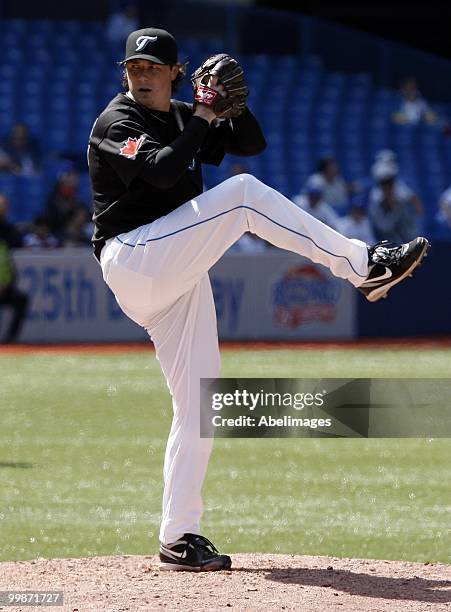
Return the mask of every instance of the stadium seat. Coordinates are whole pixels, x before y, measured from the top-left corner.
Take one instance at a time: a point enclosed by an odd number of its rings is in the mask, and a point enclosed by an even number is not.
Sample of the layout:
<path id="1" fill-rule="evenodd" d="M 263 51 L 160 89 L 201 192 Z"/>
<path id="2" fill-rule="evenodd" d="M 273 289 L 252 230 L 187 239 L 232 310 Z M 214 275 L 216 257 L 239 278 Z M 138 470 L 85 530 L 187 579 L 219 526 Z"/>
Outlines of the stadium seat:
<path id="1" fill-rule="evenodd" d="M 73 37 L 68 33 L 60 33 L 57 35 L 51 37 L 50 41 L 50 45 L 54 52 L 63 52 L 69 49 L 73 49 Z"/>
<path id="2" fill-rule="evenodd" d="M 43 181 L 40 177 L 17 177 L 15 191 L 15 202 L 14 211 L 15 221 L 28 221 L 41 214 L 44 205 L 45 193 Z"/>
<path id="3" fill-rule="evenodd" d="M 15 196 L 15 187 L 16 181 L 14 176 L 6 173 L 0 172 L 0 192 L 8 197 L 12 202 Z M 11 210 L 10 215 L 11 215 Z"/>
<path id="4" fill-rule="evenodd" d="M 49 37 L 53 30 L 53 21 L 51 20 L 38 19 L 33 21 L 32 30 L 34 34 L 38 34 L 42 36 Z"/>
<path id="5" fill-rule="evenodd" d="M 19 19 L 13 18 L 15 19 L 10 19 L 4 20 L 4 33 L 8 32 L 17 35 L 23 35 L 27 33 L 28 27 L 29 22 L 27 20 Z"/>
<path id="6" fill-rule="evenodd" d="M 79 36 L 85 30 L 82 23 L 76 20 L 58 20 L 55 24 L 55 30 L 63 36 L 70 38 L 75 38 Z"/>

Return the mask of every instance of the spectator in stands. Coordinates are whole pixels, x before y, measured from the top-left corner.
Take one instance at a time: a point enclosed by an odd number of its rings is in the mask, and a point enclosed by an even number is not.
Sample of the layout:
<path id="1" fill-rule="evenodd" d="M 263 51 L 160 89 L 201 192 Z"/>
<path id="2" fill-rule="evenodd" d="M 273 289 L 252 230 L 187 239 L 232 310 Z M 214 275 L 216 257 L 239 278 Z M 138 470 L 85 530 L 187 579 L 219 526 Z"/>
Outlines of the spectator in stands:
<path id="1" fill-rule="evenodd" d="M 26 125 L 18 123 L 12 127 L 9 135 L 4 142 L 2 147 L 4 156 L 6 155 L 9 171 L 15 174 L 23 176 L 31 176 L 37 174 L 40 170 L 40 160 L 39 149 L 36 141 L 31 135 Z"/>
<path id="2" fill-rule="evenodd" d="M 12 160 L 3 148 L 0 148 L 0 172 L 13 173 L 14 173 L 16 169 L 15 165 Z"/>
<path id="3" fill-rule="evenodd" d="M 51 230 L 60 241 L 64 243 L 66 232 L 75 212 L 82 210 L 87 212 L 87 207 L 78 195 L 79 181 L 79 175 L 73 168 L 61 174 L 47 202 L 45 213 Z"/>
<path id="4" fill-rule="evenodd" d="M 439 207 L 435 219 L 437 230 L 438 237 L 444 239 L 451 239 L 451 187 L 450 187 L 444 191 L 439 200 Z"/>
<path id="5" fill-rule="evenodd" d="M 59 240 L 51 233 L 49 223 L 46 217 L 42 216 L 39 216 L 34 219 L 30 232 L 24 236 L 23 242 L 24 248 L 39 248 L 43 249 L 50 248 L 55 248 L 59 246 Z"/>
<path id="6" fill-rule="evenodd" d="M 3 194 L 0 193 L 0 241 L 6 243 L 10 249 L 18 248 L 22 247 L 23 242 L 21 234 L 18 231 L 13 224 L 8 221 L 8 216 L 10 205 L 8 198 Z"/>
<path id="7" fill-rule="evenodd" d="M 107 22 L 106 32 L 106 36 L 111 46 L 112 52 L 119 57 L 123 52 L 123 46 L 128 36 L 131 32 L 139 29 L 138 12 L 138 7 L 136 2 L 128 0 L 124 0 L 121 4 L 122 5 L 120 10 L 110 16 Z"/>
<path id="8" fill-rule="evenodd" d="M 381 177 L 379 181 L 379 186 L 381 197 L 370 204 L 369 215 L 374 231 L 377 240 L 387 240 L 391 242 L 405 242 L 411 240 L 415 234 L 417 225 L 415 217 L 412 212 L 408 202 L 405 198 L 400 197 L 396 189 L 395 179 L 393 176 Z"/>
<path id="9" fill-rule="evenodd" d="M 306 183 L 305 190 L 305 195 L 298 195 L 293 198 L 294 203 L 321 221 L 334 229 L 337 228 L 339 216 L 328 203 L 324 200 L 324 177 L 318 173 L 310 176 Z"/>
<path id="10" fill-rule="evenodd" d="M 80 208 L 75 210 L 67 222 L 65 227 L 64 238 L 65 246 L 77 247 L 80 246 L 91 246 L 91 239 L 93 232 L 92 222 L 86 208 Z"/>
<path id="11" fill-rule="evenodd" d="M 399 110 L 393 114 L 393 121 L 397 123 L 415 125 L 423 121 L 430 123 L 437 123 L 437 115 L 430 108 L 428 104 L 424 99 L 418 89 L 417 81 L 415 77 L 408 77 L 402 80 L 400 87 L 400 92 L 402 99 Z"/>
<path id="12" fill-rule="evenodd" d="M 13 312 L 8 328 L 1 341 L 3 343 L 11 343 L 16 342 L 27 313 L 29 300 L 27 295 L 17 288 L 16 284 L 17 280 L 16 270 L 10 252 L 10 248 L 6 242 L 0 240 L 0 306 L 7 306 L 11 308 Z"/>
<path id="13" fill-rule="evenodd" d="M 375 161 L 371 170 L 373 179 L 375 184 L 370 191 L 369 196 L 370 203 L 379 202 L 382 196 L 382 192 L 379 185 L 380 181 L 386 179 L 393 178 L 396 197 L 399 199 L 407 202 L 413 210 L 413 214 L 420 220 L 423 214 L 423 206 L 421 200 L 413 191 L 399 176 L 399 168 L 397 161 L 396 154 L 387 148 L 378 152 L 375 157 Z"/>
<path id="14" fill-rule="evenodd" d="M 322 177 L 324 181 L 323 194 L 324 199 L 336 212 L 343 213 L 346 211 L 349 201 L 349 193 L 350 189 L 340 172 L 339 167 L 335 159 L 331 157 L 320 159 L 317 169 L 317 174 Z"/>
<path id="15" fill-rule="evenodd" d="M 356 238 L 368 244 L 374 244 L 376 241 L 372 227 L 366 211 L 366 203 L 361 195 L 354 195 L 351 201 L 349 213 L 345 216 L 338 219 L 338 223 L 337 230 L 342 234 L 349 238 Z"/>
<path id="16" fill-rule="evenodd" d="M 28 299 L 26 295 L 16 287 L 17 276 L 15 268 L 10 252 L 11 249 L 17 248 L 22 246 L 22 238 L 12 224 L 7 221 L 7 217 L 9 209 L 9 200 L 2 194 L 0 194 L 0 306 L 7 305 L 13 310 L 13 315 L 8 329 L 1 342 L 8 343 L 14 342 L 17 338 L 26 315 L 28 303 Z"/>
<path id="17" fill-rule="evenodd" d="M 393 150 L 389 149 L 381 149 L 376 153 L 375 157 L 374 162 L 392 162 L 397 163 L 397 156 L 395 152 Z"/>

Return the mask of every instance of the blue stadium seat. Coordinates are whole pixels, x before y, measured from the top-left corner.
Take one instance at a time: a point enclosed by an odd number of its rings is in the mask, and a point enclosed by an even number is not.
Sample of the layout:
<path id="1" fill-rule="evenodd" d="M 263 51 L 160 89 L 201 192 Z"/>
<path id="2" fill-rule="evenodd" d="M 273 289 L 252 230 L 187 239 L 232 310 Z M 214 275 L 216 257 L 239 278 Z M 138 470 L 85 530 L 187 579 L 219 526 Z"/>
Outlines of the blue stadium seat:
<path id="1" fill-rule="evenodd" d="M 89 137 L 91 130 L 93 121 L 92 121 L 83 126 L 78 126 L 71 138 L 68 146 L 68 150 L 73 153 L 80 154 L 85 154 L 88 145 Z"/>
<path id="2" fill-rule="evenodd" d="M 9 103 L 14 104 L 14 99 L 16 91 L 16 83 L 9 81 L 0 81 L 0 97 L 2 100 L 2 106 L 9 101 Z"/>
<path id="3" fill-rule="evenodd" d="M 17 71 L 16 67 L 11 65 L 7 63 L 0 63 L 0 82 L 4 83 L 5 82 L 15 82 L 17 75 Z"/>
<path id="4" fill-rule="evenodd" d="M 367 73 L 362 72 L 364 73 L 358 73 L 352 74 L 348 77 L 350 85 L 357 85 L 368 88 L 372 86 L 372 81 L 371 76 Z"/>
<path id="5" fill-rule="evenodd" d="M 67 36 L 78 37 L 81 33 L 85 31 L 84 23 L 76 20 L 59 20 L 56 24 L 56 29 L 64 35 Z"/>
<path id="6" fill-rule="evenodd" d="M 47 35 L 41 32 L 37 32 L 33 30 L 27 37 L 26 43 L 28 48 L 35 50 L 41 49 L 46 47 L 48 39 Z"/>
<path id="7" fill-rule="evenodd" d="M 2 62 L 6 62 L 5 61 L 7 54 L 10 50 L 19 49 L 21 48 L 20 41 L 20 35 L 10 31 L 6 31 L 0 39 L 0 44 L 1 58 Z"/>
<path id="8" fill-rule="evenodd" d="M 73 100 L 69 96 L 65 96 L 55 95 L 48 100 L 48 106 L 52 119 L 54 120 L 56 115 L 68 115 L 71 110 L 73 104 Z"/>
<path id="9" fill-rule="evenodd" d="M 24 53 L 20 49 L 20 47 L 10 47 L 3 50 L 3 61 L 12 65 L 17 67 L 23 63 L 24 59 Z"/>
<path id="10" fill-rule="evenodd" d="M 67 126 L 55 126 L 51 125 L 46 128 L 46 147 L 50 153 L 63 153 L 67 151 L 69 147 L 69 136 Z"/>
<path id="11" fill-rule="evenodd" d="M 34 80 L 28 79 L 22 86 L 22 92 L 28 97 L 32 99 L 38 97 L 42 97 L 44 90 L 44 84 L 43 80 Z"/>
<path id="12" fill-rule="evenodd" d="M 105 96 L 106 96 L 108 100 L 113 98 L 115 96 L 121 91 L 122 91 L 122 87 L 121 83 L 119 79 L 108 82 L 108 83 L 105 84 L 104 89 Z"/>
<path id="13" fill-rule="evenodd" d="M 55 50 L 53 50 L 52 55 L 55 66 L 59 67 L 63 66 L 72 68 L 76 66 L 78 69 L 79 65 L 79 58 L 77 53 L 72 47 L 68 47 Z"/>
<path id="14" fill-rule="evenodd" d="M 8 133 L 11 126 L 15 121 L 16 117 L 14 108 L 9 108 L 5 110 L 4 108 L 0 108 L 0 134 L 5 135 Z"/>
<path id="15" fill-rule="evenodd" d="M 320 74 L 323 70 L 323 63 L 320 57 L 316 55 L 311 55 L 301 58 L 300 65 L 302 70 L 309 70 Z"/>
<path id="16" fill-rule="evenodd" d="M 24 112 L 21 116 L 22 120 L 28 127 L 31 133 L 40 140 L 44 136 L 43 131 L 43 112 Z"/>
<path id="17" fill-rule="evenodd" d="M 260 54 L 254 54 L 249 57 L 249 61 L 250 67 L 261 71 L 266 71 L 269 67 L 270 63 L 270 59 L 268 55 Z"/>
<path id="18" fill-rule="evenodd" d="M 27 33 L 29 23 L 31 27 L 31 23 L 29 21 L 22 19 L 15 18 L 13 19 L 8 19 L 4 21 L 5 31 L 9 31 L 18 35 L 23 35 Z"/>
<path id="19" fill-rule="evenodd" d="M 8 199 L 13 200 L 15 193 L 16 177 L 12 175 L 6 173 L 0 172 L 0 193 L 6 195 Z M 10 211 L 10 215 L 14 211 Z"/>
<path id="20" fill-rule="evenodd" d="M 56 92 L 60 92 L 68 87 L 68 83 L 73 80 L 74 76 L 74 72 L 72 67 L 64 64 L 55 66 L 52 70 L 52 78 L 48 84 L 49 90 L 53 90 Z"/>
<path id="21" fill-rule="evenodd" d="M 92 198 L 90 180 L 88 172 L 82 172 L 79 177 L 80 178 L 79 189 L 80 198 L 84 201 L 86 205 L 91 206 Z"/>
<path id="22" fill-rule="evenodd" d="M 50 20 L 39 19 L 33 20 L 32 29 L 32 33 L 47 37 L 50 36 L 53 31 L 53 26 L 54 22 Z"/>
<path id="23" fill-rule="evenodd" d="M 76 37 L 75 41 L 80 51 L 82 51 L 85 53 L 104 53 L 104 47 L 102 44 L 103 41 L 99 39 L 99 37 L 88 34 L 83 34 Z"/>
<path id="24" fill-rule="evenodd" d="M 99 37 L 103 37 L 105 33 L 105 25 L 103 21 L 90 21 L 88 22 L 83 22 L 83 31 L 93 36 Z"/>
<path id="25" fill-rule="evenodd" d="M 39 62 L 38 65 L 34 64 L 29 67 L 27 71 L 27 82 L 33 81 L 42 83 L 43 85 L 47 85 L 46 77 L 47 73 L 47 67 Z"/>
<path id="26" fill-rule="evenodd" d="M 74 37 L 69 34 L 63 34 L 61 31 L 58 35 L 50 37 L 50 45 L 54 52 L 58 53 L 62 51 L 66 51 L 68 49 L 72 49 L 74 46 Z"/>
<path id="27" fill-rule="evenodd" d="M 299 61 L 296 55 L 283 54 L 285 55 L 278 55 L 273 58 L 273 65 L 274 69 L 282 71 L 287 71 L 292 72 L 299 69 Z"/>
<path id="28" fill-rule="evenodd" d="M 25 117 L 29 115 L 40 114 L 43 120 L 48 112 L 48 110 L 44 103 L 44 98 L 35 96 L 37 97 L 24 98 L 26 97 L 21 98 L 18 102 L 16 106 L 17 115 Z"/>
<path id="29" fill-rule="evenodd" d="M 22 221 L 27 221 L 42 213 L 46 192 L 45 194 L 44 184 L 41 177 L 17 177 L 16 181 L 14 213 L 15 222 Z"/>
<path id="30" fill-rule="evenodd" d="M 73 90 L 74 94 L 78 99 L 80 104 L 84 104 L 88 100 L 93 100 L 95 95 L 96 83 L 95 81 L 85 82 L 87 81 L 80 81 L 74 85 Z"/>

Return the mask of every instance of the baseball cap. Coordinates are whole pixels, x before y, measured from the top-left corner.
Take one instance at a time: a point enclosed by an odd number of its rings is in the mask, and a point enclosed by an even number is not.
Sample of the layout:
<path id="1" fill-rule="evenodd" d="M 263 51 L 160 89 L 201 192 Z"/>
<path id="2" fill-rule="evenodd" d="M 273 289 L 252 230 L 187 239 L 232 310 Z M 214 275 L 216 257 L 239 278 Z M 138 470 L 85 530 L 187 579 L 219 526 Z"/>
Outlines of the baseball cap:
<path id="1" fill-rule="evenodd" d="M 178 53 L 176 40 L 170 33 L 164 30 L 155 28 L 145 28 L 133 32 L 127 37 L 125 57 L 123 62 L 133 59 L 144 59 L 161 64 L 176 64 Z"/>
<path id="2" fill-rule="evenodd" d="M 396 162 L 390 161 L 380 160 L 373 165 L 372 170 L 373 179 L 379 182 L 386 181 L 395 178 L 398 174 L 399 168 Z"/>
<path id="3" fill-rule="evenodd" d="M 396 163 L 396 153 L 393 151 L 389 149 L 382 149 L 377 152 L 375 156 L 375 162 L 382 161 L 388 162 L 392 162 Z"/>
<path id="4" fill-rule="evenodd" d="M 325 184 L 325 179 L 319 174 L 312 174 L 308 179 L 306 183 L 305 188 L 306 192 L 313 195 L 320 195 L 324 192 Z"/>

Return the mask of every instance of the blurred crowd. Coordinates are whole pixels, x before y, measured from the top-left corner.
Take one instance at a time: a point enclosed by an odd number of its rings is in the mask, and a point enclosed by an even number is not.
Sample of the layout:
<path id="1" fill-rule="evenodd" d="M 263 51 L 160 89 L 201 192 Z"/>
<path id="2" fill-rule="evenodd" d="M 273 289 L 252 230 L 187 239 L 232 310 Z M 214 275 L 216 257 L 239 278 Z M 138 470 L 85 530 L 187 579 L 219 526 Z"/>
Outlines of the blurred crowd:
<path id="1" fill-rule="evenodd" d="M 383 239 L 392 242 L 405 242 L 431 229 L 430 225 L 425 227 L 424 207 L 420 197 L 405 181 L 395 151 L 383 148 L 374 157 L 369 176 L 349 183 L 343 175 L 336 159 L 328 157 L 318 160 L 316 168 L 296 194 L 285 194 L 298 206 L 347 237 L 362 240 L 369 245 Z M 13 313 L 7 330 L 2 333 L 4 342 L 15 342 L 27 312 L 28 297 L 17 288 L 17 276 L 11 254 L 12 249 L 54 249 L 62 247 L 89 247 L 93 230 L 91 205 L 80 196 L 80 174 L 75 163 L 66 160 L 56 177 L 39 214 L 26 222 L 12 223 L 10 219 L 11 206 L 21 203 L 11 203 L 5 193 L 0 192 L 0 306 L 9 306 Z M 41 175 L 45 161 L 39 142 L 32 136 L 26 125 L 19 123 L 13 125 L 8 135 L 0 141 L 0 174 L 21 177 L 35 177 Z M 451 133 L 447 119 L 433 112 L 419 91 L 415 78 L 405 78 L 401 84 L 399 109 L 390 117 L 393 122 L 404 124 L 434 123 L 442 126 L 445 136 Z M 112 54 L 117 54 L 130 30 L 136 27 L 136 5 L 132 2 L 124 2 L 122 10 L 111 17 L 108 30 Z M 451 185 L 437 201 L 433 224 L 434 237 L 451 241 Z M 246 233 L 230 250 L 251 253 L 262 252 L 272 246 L 252 234 Z M 231 175 L 250 171 L 242 162 L 231 166 Z"/>
<path id="2" fill-rule="evenodd" d="M 376 155 L 371 170 L 371 175 L 358 181 L 348 182 L 341 172 L 337 160 L 329 156 L 318 161 L 316 170 L 300 188 L 298 194 L 286 194 L 297 205 L 346 236 L 357 238 L 369 243 L 382 239 L 405 242 L 425 229 L 423 205 L 419 197 L 403 179 L 395 152 L 381 149 Z M 9 204 L 5 194 L 0 193 L 0 241 L 6 242 L 11 248 L 53 248 L 65 246 L 88 246 L 92 235 L 91 204 L 83 201 L 79 194 L 80 176 L 74 164 L 68 164 L 59 174 L 42 208 L 34 219 L 13 226 L 8 220 Z M 26 125 L 19 123 L 13 125 L 9 133 L 0 143 L 0 173 L 26 177 L 38 176 L 42 171 L 44 159 L 40 144 L 30 133 Z M 447 119 L 433 112 L 420 92 L 415 77 L 407 77 L 401 81 L 399 92 L 399 109 L 391 116 L 392 122 L 405 124 L 436 123 L 443 125 L 446 134 Z M 136 28 L 138 15 L 135 1 L 122 0 L 119 11 L 112 14 L 107 24 L 108 39 L 115 54 L 121 48 L 129 32 Z M 451 185 L 439 198 L 434 218 L 434 234 L 443 239 L 451 239 Z M 235 249 L 248 250 L 262 249 L 262 242 L 245 236 Z M 249 170 L 242 164 L 234 164 L 231 169 L 231 175 Z"/>
<path id="3" fill-rule="evenodd" d="M 33 219 L 13 225 L 8 219 L 11 204 L 5 194 L 0 193 L 0 241 L 6 242 L 10 248 L 53 248 L 63 246 L 86 246 L 90 244 L 92 228 L 90 205 L 83 201 L 79 194 L 80 174 L 70 162 L 65 162 L 47 199 L 39 215 Z M 39 146 L 24 124 L 15 124 L 8 135 L 0 145 L 0 172 L 18 176 L 29 177 L 39 175 L 42 169 L 42 159 Z"/>
<path id="4" fill-rule="evenodd" d="M 8 325 L 1 324 L 0 343 L 14 343 L 18 338 L 28 310 L 29 298 L 18 286 L 18 278 L 13 258 L 11 253 L 13 249 L 53 249 L 64 246 L 89 246 L 92 233 L 91 209 L 81 198 L 79 194 L 80 173 L 69 163 L 65 162 L 61 171 L 39 214 L 35 218 L 28 221 L 15 224 L 10 221 L 11 203 L 6 195 L 0 192 L 0 308 L 6 306 L 11 312 Z M 42 161 L 38 144 L 30 135 L 26 126 L 17 123 L 11 130 L 10 134 L 0 145 L 0 172 L 19 176 L 30 177 L 41 173 Z"/>
<path id="5" fill-rule="evenodd" d="M 373 162 L 370 175 L 358 181 L 348 182 L 342 174 L 337 161 L 332 156 L 319 160 L 315 171 L 291 198 L 295 204 L 344 235 L 370 243 L 384 239 L 395 242 L 406 242 L 425 230 L 423 205 L 420 198 L 402 178 L 396 154 L 385 148 L 377 153 Z M 21 248 L 26 249 L 89 246 L 93 228 L 91 217 L 91 206 L 82 200 L 79 193 L 80 174 L 70 163 L 59 175 L 40 212 L 34 219 L 16 224 L 11 223 L 8 218 L 11 204 L 5 194 L 0 193 L 0 242 L 6 243 L 10 249 Z M 0 149 L 0 172 L 26 175 L 39 172 L 41 162 L 37 143 L 30 137 L 25 125 L 15 125 Z M 443 239 L 451 239 L 451 185 L 440 197 L 435 216 L 436 235 Z M 262 250 L 264 244 L 261 240 L 246 235 L 233 250 L 250 251 Z M 231 169 L 231 175 L 249 171 L 244 164 L 234 164 Z"/>
<path id="6" fill-rule="evenodd" d="M 355 238 L 369 244 L 384 240 L 392 242 L 406 242 L 425 231 L 424 207 L 420 198 L 408 184 L 403 180 L 395 153 L 387 148 L 376 153 L 371 169 L 371 175 L 359 181 L 347 182 L 343 176 L 336 160 L 330 157 L 320 160 L 314 173 L 310 175 L 298 194 L 294 194 L 291 199 L 295 204 L 338 232 L 350 238 Z M 442 239 L 451 239 L 451 186 L 442 195 L 438 204 L 435 218 L 436 228 L 436 235 Z M 270 246 L 257 238 L 245 235 L 232 249 L 238 251 L 259 251 Z M 241 172 L 246 171 L 245 167 L 240 167 Z"/>

